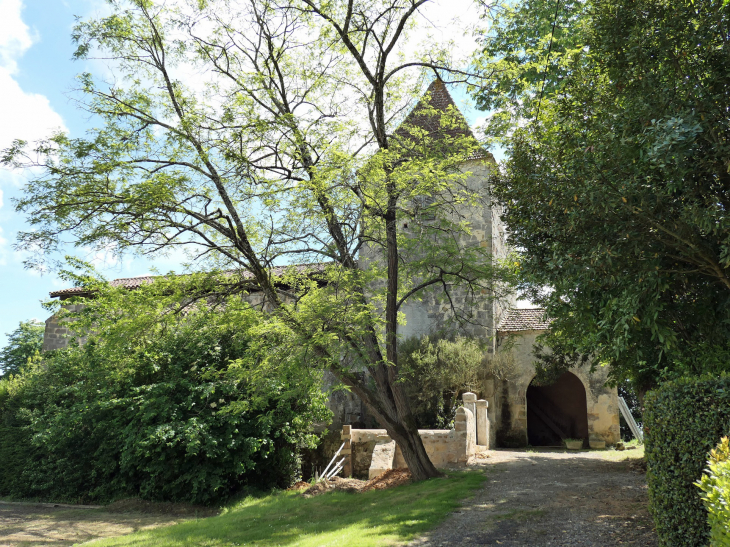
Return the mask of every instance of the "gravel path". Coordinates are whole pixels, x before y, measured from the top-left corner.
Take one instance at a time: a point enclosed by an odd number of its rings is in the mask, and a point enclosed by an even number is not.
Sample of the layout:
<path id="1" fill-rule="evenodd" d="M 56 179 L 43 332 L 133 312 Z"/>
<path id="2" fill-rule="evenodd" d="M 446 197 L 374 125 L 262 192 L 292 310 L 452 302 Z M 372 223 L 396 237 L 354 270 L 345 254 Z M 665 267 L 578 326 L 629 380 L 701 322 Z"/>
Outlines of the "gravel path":
<path id="1" fill-rule="evenodd" d="M 603 547 L 623 545 L 657 546 L 657 541 L 647 509 L 647 493 L 645 475 L 627 460 L 616 461 L 619 457 L 639 455 L 637 451 L 617 452 L 611 451 L 570 453 L 544 450 L 520 451 L 493 450 L 488 459 L 478 465 L 485 467 L 489 478 L 484 487 L 457 512 L 430 534 L 410 543 L 414 546 L 479 546 L 483 545 L 520 546 L 588 546 Z"/>

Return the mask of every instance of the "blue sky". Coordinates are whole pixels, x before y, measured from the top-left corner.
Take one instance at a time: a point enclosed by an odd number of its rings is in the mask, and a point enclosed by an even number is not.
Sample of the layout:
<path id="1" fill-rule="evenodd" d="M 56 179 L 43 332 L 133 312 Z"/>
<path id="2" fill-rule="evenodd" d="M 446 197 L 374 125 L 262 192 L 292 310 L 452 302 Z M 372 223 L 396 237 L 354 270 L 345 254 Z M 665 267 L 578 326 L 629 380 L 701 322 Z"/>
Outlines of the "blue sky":
<path id="1" fill-rule="evenodd" d="M 106 3 L 102 0 L 0 0 L 0 149 L 7 147 L 15 137 L 31 141 L 46 136 L 54 129 L 61 128 L 74 136 L 80 136 L 90 121 L 83 112 L 78 111 L 69 98 L 76 74 L 96 68 L 72 60 L 73 46 L 70 36 L 76 15 L 85 18 L 107 11 Z M 0 280 L 3 293 L 0 317 L 0 348 L 6 343 L 5 335 L 15 329 L 21 320 L 36 319 L 45 320 L 48 314 L 41 305 L 51 291 L 68 286 L 53 272 L 44 274 L 23 268 L 23 255 L 13 250 L 17 232 L 26 228 L 23 218 L 13 210 L 12 198 L 20 196 L 27 174 L 20 172 L 11 172 L 0 168 Z M 130 257 L 119 262 L 104 256 L 92 256 L 70 246 L 67 252 L 93 262 L 107 278 L 132 277 L 146 274 L 153 270 L 164 272 L 181 269 L 180 262 L 172 258 L 161 257 L 153 261 L 138 257 Z M 439 11 L 458 12 L 460 3 L 466 11 L 473 5 L 469 0 L 435 2 L 430 19 L 439 21 Z M 464 94 L 458 93 L 455 97 L 471 122 L 483 115 L 477 112 L 467 103 Z M 462 40 L 466 38 L 450 35 L 447 37 Z"/>

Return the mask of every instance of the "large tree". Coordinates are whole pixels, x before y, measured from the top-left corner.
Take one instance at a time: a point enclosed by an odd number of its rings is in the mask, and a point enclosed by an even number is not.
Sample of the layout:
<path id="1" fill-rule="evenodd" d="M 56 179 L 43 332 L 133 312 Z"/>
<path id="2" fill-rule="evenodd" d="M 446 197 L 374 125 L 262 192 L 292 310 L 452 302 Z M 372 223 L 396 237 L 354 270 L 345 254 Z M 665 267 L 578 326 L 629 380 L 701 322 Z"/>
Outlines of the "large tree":
<path id="1" fill-rule="evenodd" d="M 112 63 L 108 82 L 99 82 L 90 74 L 80 75 L 79 104 L 92 115 L 96 126 L 84 139 L 58 135 L 29 149 L 21 142 L 4 154 L 8 165 L 40 166 L 43 174 L 31 180 L 16 207 L 27 214 L 33 230 L 20 235 L 20 246 L 50 255 L 68 234 L 76 244 L 115 251 L 164 252 L 179 246 L 198 251 L 198 267 L 230 272 L 225 291 L 262 293 L 273 325 L 289 330 L 359 398 L 398 444 L 415 479 L 438 475 L 423 447 L 399 373 L 397 325 L 402 304 L 438 287 L 458 321 L 474 321 L 468 305 L 493 289 L 492 259 L 479 245 L 469 245 L 468 209 L 482 206 L 482 189 L 469 187 L 463 161 L 481 154 L 463 119 L 453 107 L 434 101 L 445 85 L 439 78 L 413 114 L 404 116 L 435 70 L 444 79 L 467 77 L 451 68 L 447 51 L 413 52 L 405 38 L 425 0 L 356 1 L 333 3 L 305 0 L 277 3 L 264 0 L 177 3 L 175 8 L 147 0 L 112 1 L 113 15 L 79 23 L 74 34 L 78 58 L 101 57 Z M 311 266 L 275 268 L 292 262 Z"/>
<path id="2" fill-rule="evenodd" d="M 590 354 L 611 366 L 614 380 L 631 379 L 641 391 L 668 377 L 727 369 L 730 346 L 730 230 L 728 219 L 730 188 L 729 110 L 730 106 L 730 3 L 720 0 L 679 1 L 659 0 L 621 1 L 594 0 L 581 4 L 570 54 L 548 53 L 550 40 L 544 40 L 545 94 L 538 70 L 527 87 L 531 108 L 523 111 L 522 123 L 509 140 L 510 156 L 501 175 L 495 178 L 497 194 L 506 207 L 505 218 L 514 244 L 519 248 L 526 289 L 555 319 L 550 339 L 564 354 L 549 360 L 555 368 L 570 366 L 579 354 Z M 549 39 L 555 12 L 543 9 L 541 20 L 524 18 L 522 24 Z M 483 93 L 485 102 L 494 94 L 494 85 Z M 562 67 L 556 84 L 551 66 Z M 483 58 L 484 67 L 503 60 Z M 562 5 L 556 3 L 560 29 Z"/>
<path id="3" fill-rule="evenodd" d="M 7 334 L 8 341 L 5 347 L 0 350 L 0 375 L 15 374 L 19 373 L 27 361 L 42 350 L 45 325 L 39 321 L 33 320 L 20 322 L 18 327 L 12 332 Z"/>

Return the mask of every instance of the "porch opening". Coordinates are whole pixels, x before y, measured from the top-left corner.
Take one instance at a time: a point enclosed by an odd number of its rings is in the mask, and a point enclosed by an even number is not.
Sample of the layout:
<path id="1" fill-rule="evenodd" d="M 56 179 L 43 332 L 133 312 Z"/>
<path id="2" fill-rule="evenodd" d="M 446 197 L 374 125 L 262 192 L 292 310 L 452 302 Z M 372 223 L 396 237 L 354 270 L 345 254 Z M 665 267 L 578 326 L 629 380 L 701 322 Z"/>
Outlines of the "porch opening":
<path id="1" fill-rule="evenodd" d="M 569 372 L 564 372 L 553 385 L 541 386 L 534 385 L 531 381 L 526 394 L 528 441 L 531 446 L 560 446 L 565 438 L 584 439 L 584 446 L 588 447 L 588 427 L 586 394 L 584 386 L 577 376 Z"/>

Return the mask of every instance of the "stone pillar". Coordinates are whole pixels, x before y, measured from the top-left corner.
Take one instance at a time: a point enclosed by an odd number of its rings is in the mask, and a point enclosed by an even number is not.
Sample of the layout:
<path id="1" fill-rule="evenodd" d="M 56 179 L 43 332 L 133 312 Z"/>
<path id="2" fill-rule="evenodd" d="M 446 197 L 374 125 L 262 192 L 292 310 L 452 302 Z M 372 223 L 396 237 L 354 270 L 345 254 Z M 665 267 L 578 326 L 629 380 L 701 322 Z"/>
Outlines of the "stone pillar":
<path id="1" fill-rule="evenodd" d="M 457 463 L 466 463 L 470 457 L 474 454 L 475 450 L 474 446 L 476 441 L 475 436 L 474 417 L 470 410 L 462 406 L 457 409 L 454 424 L 454 435 L 457 442 Z"/>
<path id="2" fill-rule="evenodd" d="M 342 475 L 344 477 L 352 477 L 352 465 L 351 442 L 351 425 L 344 425 L 342 431 L 341 439 L 344 441 L 344 446 L 341 452 L 345 458 Z"/>
<path id="3" fill-rule="evenodd" d="M 475 402 L 476 408 L 476 413 L 477 445 L 489 447 L 489 437 L 490 431 L 487 408 L 488 410 L 488 402 L 485 400 L 478 400 Z"/>
<path id="4" fill-rule="evenodd" d="M 473 435 L 476 443 L 477 433 L 477 421 L 476 404 L 477 398 L 476 394 L 471 392 L 467 392 L 462 395 L 463 404 L 464 408 L 468 409 L 471 413 L 474 419 L 474 426 Z"/>

